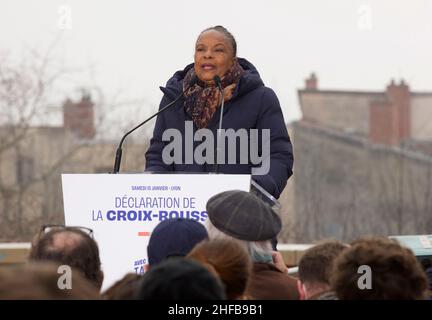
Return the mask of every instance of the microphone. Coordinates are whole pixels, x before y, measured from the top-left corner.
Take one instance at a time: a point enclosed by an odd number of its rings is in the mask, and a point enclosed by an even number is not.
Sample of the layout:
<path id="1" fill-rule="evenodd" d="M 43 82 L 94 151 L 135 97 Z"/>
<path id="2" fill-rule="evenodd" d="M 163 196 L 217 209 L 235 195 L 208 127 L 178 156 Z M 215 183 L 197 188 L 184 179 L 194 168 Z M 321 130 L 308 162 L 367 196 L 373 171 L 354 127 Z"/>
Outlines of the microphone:
<path id="1" fill-rule="evenodd" d="M 193 76 L 189 83 L 189 86 L 174 100 L 165 106 L 157 112 L 136 126 L 125 134 L 124 135 L 120 141 L 119 145 L 116 151 L 115 161 L 113 170 L 112 174 L 116 174 L 119 172 L 120 168 L 121 161 L 122 155 L 122 146 L 124 141 L 126 137 L 139 128 L 155 117 L 174 105 L 179 99 L 183 97 L 184 94 L 187 89 L 195 84 L 198 80 L 197 76 Z"/>
<path id="2" fill-rule="evenodd" d="M 213 79 L 221 94 L 221 100 L 220 115 L 218 131 L 217 138 L 216 162 L 214 169 L 214 173 L 218 174 L 218 163 L 220 151 L 220 142 L 222 126 L 223 115 L 224 107 L 224 93 L 220 77 L 216 74 L 213 78 Z"/>

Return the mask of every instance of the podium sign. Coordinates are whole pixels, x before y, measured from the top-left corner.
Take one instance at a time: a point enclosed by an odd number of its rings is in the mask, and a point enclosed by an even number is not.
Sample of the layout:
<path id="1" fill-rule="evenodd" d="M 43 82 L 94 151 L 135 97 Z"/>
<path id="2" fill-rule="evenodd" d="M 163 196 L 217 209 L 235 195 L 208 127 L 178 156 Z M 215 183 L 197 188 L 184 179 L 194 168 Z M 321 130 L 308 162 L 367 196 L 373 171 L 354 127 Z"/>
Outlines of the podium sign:
<path id="1" fill-rule="evenodd" d="M 144 273 L 144 264 L 147 264 L 147 247 L 150 236 L 156 225 L 163 220 L 182 217 L 192 219 L 203 223 L 207 220 L 206 203 L 209 198 L 218 193 L 232 189 L 250 191 L 251 175 L 178 174 L 146 174 L 62 174 L 62 180 L 65 222 L 66 226 L 83 226 L 93 230 L 94 237 L 99 246 L 102 265 L 105 277 L 102 289 L 106 289 L 129 272 Z"/>

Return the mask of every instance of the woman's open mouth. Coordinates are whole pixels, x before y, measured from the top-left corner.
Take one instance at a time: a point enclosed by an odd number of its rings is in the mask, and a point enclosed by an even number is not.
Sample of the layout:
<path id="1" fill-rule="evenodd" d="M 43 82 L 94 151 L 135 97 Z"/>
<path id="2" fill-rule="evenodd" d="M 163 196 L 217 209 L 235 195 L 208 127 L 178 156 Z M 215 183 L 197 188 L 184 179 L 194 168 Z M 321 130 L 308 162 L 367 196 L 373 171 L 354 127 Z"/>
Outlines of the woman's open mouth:
<path id="1" fill-rule="evenodd" d="M 216 69 L 215 65 L 211 64 L 209 64 L 205 63 L 207 64 L 202 64 L 201 67 L 203 70 L 210 71 Z"/>

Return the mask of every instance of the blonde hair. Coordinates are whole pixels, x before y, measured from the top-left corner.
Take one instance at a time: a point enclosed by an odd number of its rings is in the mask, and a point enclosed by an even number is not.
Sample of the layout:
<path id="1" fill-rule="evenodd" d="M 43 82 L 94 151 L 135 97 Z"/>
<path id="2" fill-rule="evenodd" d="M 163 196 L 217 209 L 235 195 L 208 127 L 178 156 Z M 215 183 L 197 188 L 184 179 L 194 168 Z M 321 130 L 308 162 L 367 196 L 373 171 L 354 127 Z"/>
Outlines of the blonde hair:
<path id="1" fill-rule="evenodd" d="M 240 242 L 229 239 L 214 239 L 210 240 L 205 240 L 196 245 L 186 257 L 196 260 L 221 279 L 225 286 L 225 291 L 228 299 L 240 299 L 244 296 L 250 274 L 252 270 L 252 262 L 249 254 L 240 243 Z"/>

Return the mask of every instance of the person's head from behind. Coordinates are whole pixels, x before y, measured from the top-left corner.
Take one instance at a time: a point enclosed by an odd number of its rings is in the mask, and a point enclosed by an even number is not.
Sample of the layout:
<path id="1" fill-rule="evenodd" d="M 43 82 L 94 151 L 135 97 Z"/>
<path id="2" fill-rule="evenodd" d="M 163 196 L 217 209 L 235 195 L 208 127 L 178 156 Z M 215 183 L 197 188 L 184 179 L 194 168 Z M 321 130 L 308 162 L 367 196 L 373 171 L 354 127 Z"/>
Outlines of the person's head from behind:
<path id="1" fill-rule="evenodd" d="M 298 288 L 301 299 L 308 299 L 321 293 L 331 290 L 330 279 L 334 261 L 348 246 L 338 241 L 324 241 L 326 242 L 319 243 L 307 250 L 301 258 L 298 267 Z"/>
<path id="2" fill-rule="evenodd" d="M 101 264 L 98 245 L 92 237 L 92 231 L 86 228 L 80 227 L 50 226 L 43 226 L 40 233 L 36 237 L 30 251 L 29 258 L 30 261 L 51 261 L 56 262 L 60 265 L 66 265 L 76 269 L 83 273 L 83 275 L 99 289 L 101 288 L 103 280 L 103 273 L 101 269 Z"/>
<path id="3" fill-rule="evenodd" d="M 226 298 L 223 285 L 214 273 L 213 275 L 208 269 L 191 259 L 178 257 L 168 259 L 149 269 L 144 275 L 138 290 L 137 298 L 141 300 L 221 300 Z"/>
<path id="4" fill-rule="evenodd" d="M 222 26 L 214 26 L 206 29 L 200 33 L 195 45 L 194 63 L 195 72 L 199 79 L 204 82 L 208 82 L 213 81 L 213 77 L 217 75 L 221 78 L 226 74 L 233 65 L 235 61 L 237 52 L 237 45 L 234 37 L 227 29 Z"/>
<path id="5" fill-rule="evenodd" d="M 210 268 L 210 270 L 215 270 L 222 282 L 224 283 L 226 295 L 228 299 L 240 299 L 244 298 L 244 294 L 246 289 L 249 277 L 251 273 L 252 263 L 249 254 L 241 244 L 237 241 L 226 239 L 222 239 L 218 240 L 214 240 L 204 241 L 195 246 L 187 256 L 187 257 L 197 261 L 205 266 Z"/>
<path id="6" fill-rule="evenodd" d="M 426 276 L 420 264 L 410 249 L 402 246 L 395 240 L 377 237 L 367 237 L 353 242 L 350 247 L 340 254 L 335 261 L 331 281 L 332 286 L 340 300 L 402 300 L 425 299 L 427 290 L 427 281 Z"/>
<path id="7" fill-rule="evenodd" d="M 429 295 L 432 299 L 432 259 L 430 258 L 423 258 L 422 260 L 421 258 L 421 263 L 422 267 L 425 272 L 426 276 L 428 280 Z"/>
<path id="8" fill-rule="evenodd" d="M 135 273 L 127 273 L 124 277 L 116 282 L 101 295 L 103 299 L 110 300 L 131 300 L 135 299 L 136 295 L 142 277 L 143 276 Z"/>
<path id="9" fill-rule="evenodd" d="M 96 287 L 81 275 L 83 274 L 75 269 L 68 270 L 59 268 L 58 264 L 51 262 L 34 262 L 20 266 L 0 269 L 0 300 L 54 300 L 99 299 L 99 291 Z M 66 274 L 70 271 L 70 275 Z M 64 279 L 60 279 L 63 275 Z"/>
<path id="10" fill-rule="evenodd" d="M 157 264 L 170 257 L 182 257 L 188 254 L 196 244 L 208 238 L 207 232 L 204 226 L 199 222 L 189 219 L 178 218 L 174 219 L 168 219 L 161 222 L 156 226 L 151 235 L 147 249 L 149 266 L 152 267 Z"/>
<path id="11" fill-rule="evenodd" d="M 232 190 L 217 194 L 209 199 L 206 206 L 208 217 L 206 224 L 207 229 L 210 239 L 233 239 L 239 241 L 247 251 L 251 257 L 253 262 L 262 263 L 273 263 L 271 239 L 275 238 L 281 229 L 281 221 L 278 215 L 264 202 L 252 193 L 238 190 Z"/>

